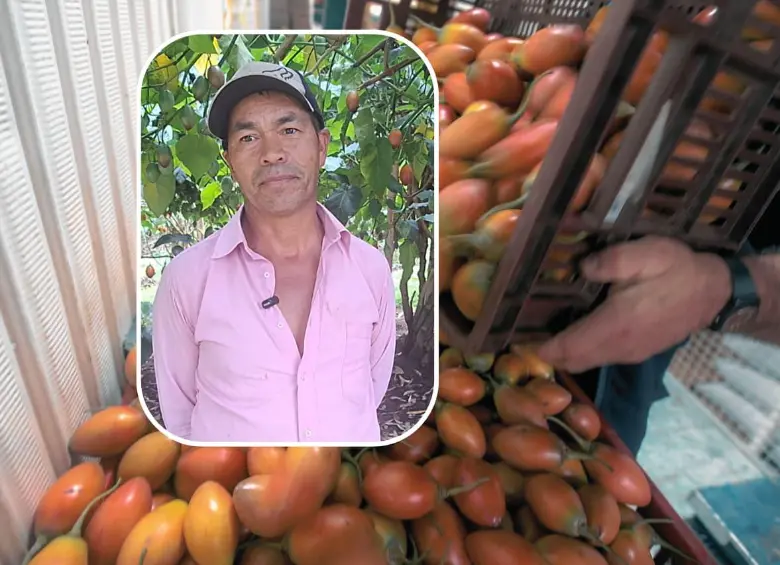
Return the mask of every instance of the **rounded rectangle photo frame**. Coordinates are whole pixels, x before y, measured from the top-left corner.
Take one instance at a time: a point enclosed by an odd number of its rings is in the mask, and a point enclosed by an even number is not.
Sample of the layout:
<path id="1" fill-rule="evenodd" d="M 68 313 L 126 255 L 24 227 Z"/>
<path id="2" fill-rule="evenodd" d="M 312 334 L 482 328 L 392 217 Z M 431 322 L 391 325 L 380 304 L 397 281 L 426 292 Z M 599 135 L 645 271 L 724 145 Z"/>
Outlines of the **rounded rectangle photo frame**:
<path id="1" fill-rule="evenodd" d="M 438 87 L 432 67 L 418 47 L 404 37 L 382 30 L 331 31 L 293 30 L 282 31 L 204 30 L 174 36 L 151 55 L 139 81 L 139 281 L 136 390 L 123 397 L 141 409 L 159 432 L 186 446 L 287 446 L 382 447 L 405 440 L 432 417 L 438 389 L 437 234 L 435 216 Z"/>

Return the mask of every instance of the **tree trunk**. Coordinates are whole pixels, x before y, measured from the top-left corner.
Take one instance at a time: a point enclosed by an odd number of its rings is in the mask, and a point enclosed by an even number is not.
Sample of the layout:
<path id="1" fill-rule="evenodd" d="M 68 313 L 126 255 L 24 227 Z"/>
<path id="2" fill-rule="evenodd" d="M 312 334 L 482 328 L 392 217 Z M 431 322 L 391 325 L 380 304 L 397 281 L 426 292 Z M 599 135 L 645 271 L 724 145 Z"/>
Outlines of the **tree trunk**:
<path id="1" fill-rule="evenodd" d="M 423 374 L 432 371 L 436 345 L 434 341 L 434 295 L 433 280 L 429 279 L 425 284 L 419 303 L 404 343 L 404 353 L 412 360 L 419 362 L 419 369 Z"/>

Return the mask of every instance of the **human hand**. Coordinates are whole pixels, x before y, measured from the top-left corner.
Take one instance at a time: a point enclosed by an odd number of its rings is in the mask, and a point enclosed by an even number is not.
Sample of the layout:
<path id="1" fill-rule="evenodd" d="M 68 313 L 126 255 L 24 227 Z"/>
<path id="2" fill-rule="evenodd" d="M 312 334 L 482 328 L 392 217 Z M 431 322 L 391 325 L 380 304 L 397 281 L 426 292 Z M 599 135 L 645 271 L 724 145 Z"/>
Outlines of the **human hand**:
<path id="1" fill-rule="evenodd" d="M 638 363 L 683 341 L 691 334 L 708 326 L 731 297 L 730 273 L 725 261 L 713 254 L 695 252 L 681 242 L 667 238 L 649 236 L 639 240 L 613 246 L 582 261 L 581 272 L 590 281 L 612 284 L 607 300 L 590 314 L 543 344 L 538 354 L 556 367 L 575 373 L 604 365 Z"/>

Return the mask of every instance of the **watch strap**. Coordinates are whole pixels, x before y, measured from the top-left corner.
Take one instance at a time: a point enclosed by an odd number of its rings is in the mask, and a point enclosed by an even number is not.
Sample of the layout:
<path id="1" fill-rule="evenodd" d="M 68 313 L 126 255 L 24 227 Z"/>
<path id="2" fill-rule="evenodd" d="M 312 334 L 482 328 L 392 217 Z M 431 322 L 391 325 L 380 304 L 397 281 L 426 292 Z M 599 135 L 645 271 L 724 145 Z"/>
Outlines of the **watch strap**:
<path id="1" fill-rule="evenodd" d="M 719 313 L 711 324 L 710 329 L 717 331 L 722 329 L 730 316 L 736 311 L 746 307 L 755 307 L 759 306 L 760 300 L 752 275 L 744 262 L 739 257 L 728 257 L 724 259 L 729 269 L 731 275 L 732 291 L 731 297 L 724 307 Z"/>

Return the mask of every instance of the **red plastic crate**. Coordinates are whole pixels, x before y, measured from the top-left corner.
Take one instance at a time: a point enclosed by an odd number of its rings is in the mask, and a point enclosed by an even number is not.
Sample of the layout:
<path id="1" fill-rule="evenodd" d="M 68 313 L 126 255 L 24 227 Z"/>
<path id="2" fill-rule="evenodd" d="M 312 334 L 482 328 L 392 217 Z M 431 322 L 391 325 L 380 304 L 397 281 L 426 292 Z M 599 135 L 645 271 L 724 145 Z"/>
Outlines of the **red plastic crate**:
<path id="1" fill-rule="evenodd" d="M 660 519 L 673 520 L 668 524 L 654 524 L 653 527 L 664 540 L 674 547 L 693 558 L 699 565 L 719 565 L 717 561 L 713 558 L 689 526 L 677 513 L 652 480 L 648 477 L 651 486 L 652 500 L 648 506 L 638 510 L 642 516 L 649 519 Z M 556 378 L 560 384 L 570 391 L 574 400 L 591 406 L 595 409 L 594 404 L 571 376 L 565 373 L 557 373 Z M 630 451 L 605 419 L 601 416 L 601 432 L 599 440 L 630 456 Z M 669 563 L 673 565 L 691 565 L 690 561 L 666 550 L 661 550 L 654 561 L 659 565 Z"/>

